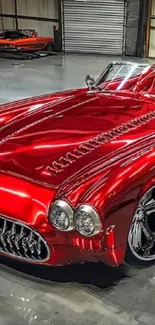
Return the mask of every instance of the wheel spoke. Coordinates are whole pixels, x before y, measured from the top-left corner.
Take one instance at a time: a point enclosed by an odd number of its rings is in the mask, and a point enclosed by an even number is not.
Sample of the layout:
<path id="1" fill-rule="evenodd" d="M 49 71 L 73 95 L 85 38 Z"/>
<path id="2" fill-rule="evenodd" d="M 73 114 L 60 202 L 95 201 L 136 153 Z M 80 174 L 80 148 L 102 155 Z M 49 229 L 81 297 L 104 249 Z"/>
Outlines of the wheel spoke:
<path id="1" fill-rule="evenodd" d="M 143 220 L 141 222 L 141 226 L 144 233 L 148 241 L 149 240 L 154 240 L 155 239 L 155 235 L 151 230 L 147 223 Z"/>
<path id="2" fill-rule="evenodd" d="M 146 202 L 143 208 L 144 208 L 144 211 L 148 214 L 154 212 L 155 212 L 155 200 L 151 198 L 151 199 Z"/>
<path id="3" fill-rule="evenodd" d="M 133 221 L 130 230 L 129 234 L 128 239 L 129 246 L 132 252 L 139 260 L 144 261 L 151 261 L 155 260 L 155 187 L 153 187 L 146 192 L 143 197 L 140 201 L 133 218 Z"/>
<path id="4" fill-rule="evenodd" d="M 142 236 L 141 233 L 142 231 L 141 222 L 138 221 L 140 220 L 136 220 L 133 224 L 130 230 L 130 235 L 129 233 L 130 240 L 132 243 L 132 247 L 133 245 L 134 249 L 138 248 L 142 246 L 141 240 Z"/>
<path id="5" fill-rule="evenodd" d="M 147 244 L 142 247 L 142 251 L 144 252 L 143 257 L 147 257 L 151 255 L 151 250 L 154 244 L 154 241 L 149 241 Z"/>

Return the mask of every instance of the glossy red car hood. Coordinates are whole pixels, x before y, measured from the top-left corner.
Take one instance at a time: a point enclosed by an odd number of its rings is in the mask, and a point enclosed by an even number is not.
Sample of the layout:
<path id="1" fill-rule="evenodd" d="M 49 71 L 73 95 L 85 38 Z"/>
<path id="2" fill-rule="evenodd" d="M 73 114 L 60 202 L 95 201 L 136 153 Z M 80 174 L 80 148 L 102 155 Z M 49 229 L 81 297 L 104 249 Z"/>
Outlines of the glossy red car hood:
<path id="1" fill-rule="evenodd" d="M 121 150 L 129 143 L 129 139 L 135 141 L 138 134 L 143 136 L 145 132 L 133 124 L 136 119 L 145 115 L 152 110 L 152 105 L 136 99 L 132 99 L 129 95 L 123 95 L 105 94 L 97 92 L 90 93 L 84 89 L 79 91 L 65 92 L 60 94 L 50 95 L 26 100 L 1 106 L 0 117 L 0 169 L 10 173 L 12 173 L 43 183 L 53 186 L 58 186 L 81 169 L 97 160 L 110 154 L 115 155 L 116 151 Z M 113 130 L 117 130 L 121 124 L 125 125 L 131 120 L 134 127 L 129 127 L 129 133 L 125 130 L 113 135 Z M 100 141 L 107 132 L 111 132 L 106 141 Z M 91 145 L 85 147 L 86 142 L 91 140 Z M 99 135 L 100 140 L 96 140 Z M 81 150 L 81 143 L 83 145 Z"/>

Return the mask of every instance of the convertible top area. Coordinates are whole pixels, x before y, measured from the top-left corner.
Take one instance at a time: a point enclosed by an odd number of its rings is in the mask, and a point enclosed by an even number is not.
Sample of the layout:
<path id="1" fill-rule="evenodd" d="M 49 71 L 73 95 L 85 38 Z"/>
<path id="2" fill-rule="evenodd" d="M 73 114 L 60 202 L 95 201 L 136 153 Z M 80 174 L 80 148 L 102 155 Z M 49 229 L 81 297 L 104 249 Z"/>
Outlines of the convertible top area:
<path id="1" fill-rule="evenodd" d="M 31 29 L 17 29 L 19 30 L 13 29 L 0 29 L 0 40 L 6 39 L 10 40 L 14 40 L 27 37 L 27 38 L 36 36 L 37 34 L 35 30 Z"/>

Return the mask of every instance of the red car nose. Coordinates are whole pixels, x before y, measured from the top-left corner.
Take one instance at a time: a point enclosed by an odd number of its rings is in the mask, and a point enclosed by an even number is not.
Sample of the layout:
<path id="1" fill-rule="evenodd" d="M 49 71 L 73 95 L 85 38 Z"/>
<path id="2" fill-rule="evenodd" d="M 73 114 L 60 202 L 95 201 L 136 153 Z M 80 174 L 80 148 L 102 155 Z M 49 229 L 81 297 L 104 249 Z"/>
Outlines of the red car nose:
<path id="1" fill-rule="evenodd" d="M 48 222 L 48 209 L 51 202 L 54 198 L 55 192 L 54 190 L 46 189 L 24 179 L 18 178 L 7 174 L 1 173 L 0 178 L 0 215 L 6 216 L 13 219 L 26 223 L 28 225 L 35 227 L 35 229 L 39 231 L 43 226 L 45 227 L 47 223 L 49 228 L 51 226 Z"/>

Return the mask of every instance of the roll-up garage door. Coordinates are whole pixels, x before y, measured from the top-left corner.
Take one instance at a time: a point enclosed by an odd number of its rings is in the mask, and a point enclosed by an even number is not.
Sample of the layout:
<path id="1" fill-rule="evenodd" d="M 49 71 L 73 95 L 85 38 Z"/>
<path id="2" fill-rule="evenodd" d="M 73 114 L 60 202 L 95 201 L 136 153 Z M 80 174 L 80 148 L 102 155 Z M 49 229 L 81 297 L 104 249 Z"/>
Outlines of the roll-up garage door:
<path id="1" fill-rule="evenodd" d="M 64 48 L 65 52 L 88 53 L 94 53 L 109 54 L 122 55 L 123 34 L 124 16 L 124 11 L 125 1 L 123 0 L 83 0 L 63 0 L 64 29 Z"/>

